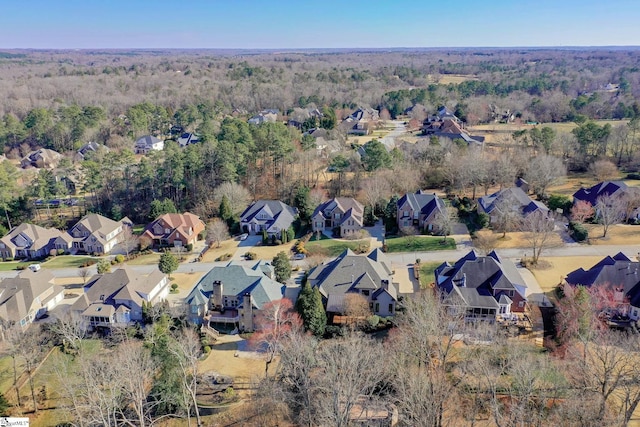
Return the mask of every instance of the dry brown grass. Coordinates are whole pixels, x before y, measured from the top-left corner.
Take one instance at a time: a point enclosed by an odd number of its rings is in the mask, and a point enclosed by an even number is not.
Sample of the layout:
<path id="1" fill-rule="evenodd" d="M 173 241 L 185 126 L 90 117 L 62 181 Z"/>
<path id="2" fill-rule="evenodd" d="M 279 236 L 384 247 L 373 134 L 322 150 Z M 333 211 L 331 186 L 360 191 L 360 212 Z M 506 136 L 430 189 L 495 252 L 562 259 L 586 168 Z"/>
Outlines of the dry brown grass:
<path id="1" fill-rule="evenodd" d="M 291 251 L 294 245 L 294 242 L 288 243 L 276 246 L 258 246 L 247 248 L 247 251 L 253 252 L 257 254 L 257 259 L 268 260 L 272 260 L 279 252 L 283 251 L 289 255 L 291 254 Z"/>
<path id="2" fill-rule="evenodd" d="M 481 236 L 493 235 L 498 237 L 496 241 L 496 249 L 525 248 L 529 247 L 530 245 L 526 238 L 526 233 L 522 232 L 508 232 L 504 238 L 502 233 L 495 233 L 490 230 L 480 230 L 476 233 Z M 562 241 L 559 235 L 554 235 L 550 242 L 550 246 L 562 246 Z"/>
<path id="3" fill-rule="evenodd" d="M 640 244 L 640 226 L 635 225 L 621 224 L 611 226 L 605 238 L 602 237 L 603 231 L 603 226 L 598 224 L 584 224 L 589 233 L 589 243 L 593 245 L 635 245 Z"/>
<path id="4" fill-rule="evenodd" d="M 445 74 L 439 76 L 438 83 L 441 84 L 457 84 L 461 83 L 465 81 L 476 80 L 476 82 L 479 78 L 473 75 L 451 74 Z"/>
<path id="5" fill-rule="evenodd" d="M 234 239 L 229 239 L 222 242 L 219 248 L 216 244 L 206 252 L 203 257 L 202 262 L 214 262 L 216 258 L 227 253 L 234 254 L 238 247 L 239 241 Z"/>
<path id="6" fill-rule="evenodd" d="M 545 293 L 553 290 L 568 273 L 581 267 L 585 269 L 589 269 L 598 262 L 602 260 L 603 256 L 569 256 L 565 257 L 544 257 L 543 260 L 547 262 L 546 268 L 536 269 L 531 270 L 538 282 L 541 288 Z"/>
<path id="7" fill-rule="evenodd" d="M 199 369 L 203 372 L 214 371 L 220 374 L 233 377 L 236 382 L 247 382 L 259 377 L 264 376 L 264 371 L 265 363 L 263 359 L 243 357 L 235 357 L 238 347 L 238 336 L 222 335 L 211 347 L 212 349 L 207 358 L 200 362 Z M 270 373 L 276 368 L 273 362 L 270 367 Z"/>

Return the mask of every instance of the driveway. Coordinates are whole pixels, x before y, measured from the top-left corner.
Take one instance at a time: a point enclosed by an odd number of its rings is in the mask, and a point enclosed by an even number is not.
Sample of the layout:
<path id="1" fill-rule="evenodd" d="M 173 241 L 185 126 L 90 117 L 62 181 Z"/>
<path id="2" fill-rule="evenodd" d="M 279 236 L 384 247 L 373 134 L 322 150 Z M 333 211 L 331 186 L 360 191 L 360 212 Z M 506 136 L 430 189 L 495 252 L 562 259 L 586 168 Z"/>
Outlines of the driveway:
<path id="1" fill-rule="evenodd" d="M 385 232 L 382 220 L 379 220 L 374 226 L 370 227 L 363 228 L 370 234 L 371 238 L 371 243 L 370 245 L 371 249 L 376 249 L 374 248 L 382 247 L 384 240 L 384 236 Z"/>
<path id="2" fill-rule="evenodd" d="M 380 140 L 382 144 L 386 146 L 389 151 L 396 147 L 396 138 L 406 133 L 407 131 L 404 121 L 394 120 L 393 123 L 395 125 L 394 129 Z"/>
<path id="3" fill-rule="evenodd" d="M 531 303 L 537 304 L 539 306 L 547 307 L 551 306 L 551 304 L 541 288 L 537 280 L 531 271 L 519 265 L 516 260 L 513 260 L 516 265 L 517 269 L 524 281 L 527 286 L 526 297 L 529 301 Z"/>
<path id="4" fill-rule="evenodd" d="M 256 246 L 262 242 L 262 235 L 250 235 L 244 240 L 240 240 L 237 249 L 232 258 L 234 260 L 242 260 L 245 253 L 251 251 L 251 248 Z"/>

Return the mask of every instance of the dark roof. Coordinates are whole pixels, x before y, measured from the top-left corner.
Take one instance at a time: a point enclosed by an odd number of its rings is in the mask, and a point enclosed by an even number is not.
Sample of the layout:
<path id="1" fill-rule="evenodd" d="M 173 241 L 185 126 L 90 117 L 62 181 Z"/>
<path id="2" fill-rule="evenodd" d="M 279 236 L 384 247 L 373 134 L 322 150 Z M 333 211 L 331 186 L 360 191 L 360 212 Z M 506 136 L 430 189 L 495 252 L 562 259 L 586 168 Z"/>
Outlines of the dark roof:
<path id="1" fill-rule="evenodd" d="M 241 222 L 250 222 L 260 212 L 264 210 L 272 219 L 263 221 L 267 227 L 267 231 L 288 229 L 294 221 L 297 214 L 297 210 L 278 200 L 258 200 L 245 209 L 245 210 L 240 216 Z"/>
<path id="2" fill-rule="evenodd" d="M 607 256 L 588 270 L 580 268 L 569 273 L 566 278 L 567 283 L 575 286 L 580 285 L 588 287 L 595 286 L 600 286 L 623 287 L 625 293 L 629 298 L 632 305 L 636 307 L 640 307 L 640 263 L 631 260 L 621 252 L 613 256 Z"/>
<path id="3" fill-rule="evenodd" d="M 489 214 L 494 210 L 499 202 L 505 198 L 511 198 L 514 202 L 518 204 L 523 215 L 526 215 L 536 210 L 548 211 L 548 208 L 541 202 L 532 200 L 520 187 L 510 187 L 487 196 L 479 197 L 478 202 L 484 211 Z"/>
<path id="4" fill-rule="evenodd" d="M 582 188 L 573 195 L 575 201 L 584 201 L 588 202 L 593 206 L 595 206 L 599 197 L 607 195 L 613 195 L 619 191 L 623 191 L 628 188 L 627 184 L 622 181 L 604 181 L 586 189 Z"/>
<path id="5" fill-rule="evenodd" d="M 408 193 L 398 200 L 397 205 L 398 209 L 407 202 L 411 207 L 414 212 L 419 212 L 426 217 L 430 217 L 435 211 L 441 211 L 444 207 L 444 202 L 434 193 L 429 194 L 419 191 L 415 193 Z"/>
<path id="6" fill-rule="evenodd" d="M 449 295 L 453 293 L 457 294 L 468 307 L 497 308 L 497 302 L 504 292 L 513 291 L 519 294 L 524 300 L 526 284 L 511 261 L 501 259 L 495 251 L 484 257 L 479 256 L 472 250 L 453 265 L 446 262 L 439 266 L 435 271 L 436 284 L 445 294 Z"/>

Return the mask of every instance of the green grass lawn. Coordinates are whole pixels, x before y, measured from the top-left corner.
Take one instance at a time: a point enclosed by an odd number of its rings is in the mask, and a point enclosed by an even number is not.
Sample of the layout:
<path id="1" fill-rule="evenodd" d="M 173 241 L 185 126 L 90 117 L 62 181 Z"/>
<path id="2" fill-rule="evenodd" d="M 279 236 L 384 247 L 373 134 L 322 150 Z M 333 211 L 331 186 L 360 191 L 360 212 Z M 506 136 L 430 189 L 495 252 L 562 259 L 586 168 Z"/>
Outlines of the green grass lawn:
<path id="1" fill-rule="evenodd" d="M 19 264 L 24 264 L 17 261 L 9 261 L 7 262 L 0 262 L 0 271 L 9 271 L 16 270 L 16 269 Z"/>
<path id="2" fill-rule="evenodd" d="M 60 268 L 76 268 L 80 267 L 85 263 L 89 261 L 98 263 L 99 259 L 88 256 L 83 256 L 61 255 L 62 256 L 57 256 L 42 264 L 42 267 L 47 268 L 55 269 Z"/>
<path id="3" fill-rule="evenodd" d="M 360 245 L 369 245 L 369 240 L 360 240 L 350 241 L 327 239 L 326 240 L 314 241 L 309 241 L 305 246 L 310 255 L 315 255 L 336 256 L 343 252 L 346 249 L 356 250 Z"/>
<path id="4" fill-rule="evenodd" d="M 420 284 L 421 288 L 426 288 L 430 283 L 434 282 L 434 272 L 437 267 L 443 263 L 440 262 L 424 262 L 420 264 L 419 273 L 420 271 Z"/>
<path id="5" fill-rule="evenodd" d="M 455 249 L 456 245 L 454 239 L 448 238 L 443 242 L 442 237 L 432 236 L 404 236 L 406 237 L 385 238 L 385 243 L 387 247 L 387 252 L 419 252 L 445 250 Z"/>
<path id="6" fill-rule="evenodd" d="M 143 232 L 145 228 L 145 225 L 143 224 L 139 224 L 141 225 L 135 225 L 132 227 L 132 231 L 134 235 L 141 235 Z"/>

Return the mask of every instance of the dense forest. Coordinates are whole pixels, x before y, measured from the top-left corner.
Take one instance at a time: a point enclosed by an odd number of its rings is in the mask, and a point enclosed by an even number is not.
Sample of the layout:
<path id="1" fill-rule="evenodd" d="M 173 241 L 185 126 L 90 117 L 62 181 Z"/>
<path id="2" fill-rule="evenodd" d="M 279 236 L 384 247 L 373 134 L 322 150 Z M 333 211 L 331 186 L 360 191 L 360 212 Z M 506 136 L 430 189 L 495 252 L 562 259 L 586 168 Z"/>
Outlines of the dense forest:
<path id="1" fill-rule="evenodd" d="M 576 122 L 580 127 L 577 132 L 562 134 L 538 127 L 502 135 L 505 146 L 526 147 L 510 162 L 509 178 L 526 175 L 524 156 L 552 155 L 561 158 L 570 170 L 586 170 L 591 162 L 605 157 L 633 172 L 637 167 L 640 79 L 639 50 L 537 49 L 343 51 L 274 52 L 270 51 L 8 51 L 0 54 L 0 91 L 5 95 L 0 102 L 0 140 L 9 159 L 19 159 L 38 147 L 49 148 L 68 155 L 56 170 L 34 175 L 28 171 L 19 173 L 6 165 L 0 173 L 7 183 L 1 203 L 17 221 L 24 216 L 16 207 L 26 208 L 28 198 L 49 199 L 67 194 L 60 180 L 71 176 L 85 193 L 93 196 L 91 209 L 116 217 L 127 215 L 138 221 L 146 221 L 151 201 L 169 198 L 179 209 L 191 209 L 208 218 L 217 213 L 218 201 L 213 198 L 213 189 L 224 183 L 239 183 L 249 191 L 251 198 L 271 197 L 293 202 L 297 190 L 323 187 L 329 194 L 360 195 L 367 181 L 388 170 L 385 196 L 426 187 L 446 187 L 457 190 L 497 184 L 488 175 L 463 178 L 448 166 L 451 152 L 464 149 L 447 141 L 400 146 L 388 154 L 368 145 L 373 155 L 362 161 L 337 123 L 359 106 L 376 108 L 383 119 L 402 117 L 417 123 L 446 104 L 469 126 L 506 120 L 524 123 Z M 182 148 L 168 141 L 164 150 L 141 159 L 132 153 L 134 139 L 147 134 L 176 139 L 172 128 L 197 133 L 202 143 Z M 325 139 L 338 141 L 340 150 L 317 151 L 315 138 L 302 132 L 317 126 L 328 129 Z M 89 140 L 109 148 L 79 163 L 71 154 Z M 279 110 L 279 122 L 248 125 L 247 118 L 266 108 Z M 498 156 L 515 156 L 513 151 L 482 155 L 486 161 L 495 162 Z M 303 127 L 286 127 L 286 120 L 302 115 Z M 317 107 L 326 119 L 307 118 L 304 112 Z M 600 125 L 592 120 L 621 119 L 619 123 Z M 18 178 L 22 185 L 10 184 Z"/>

